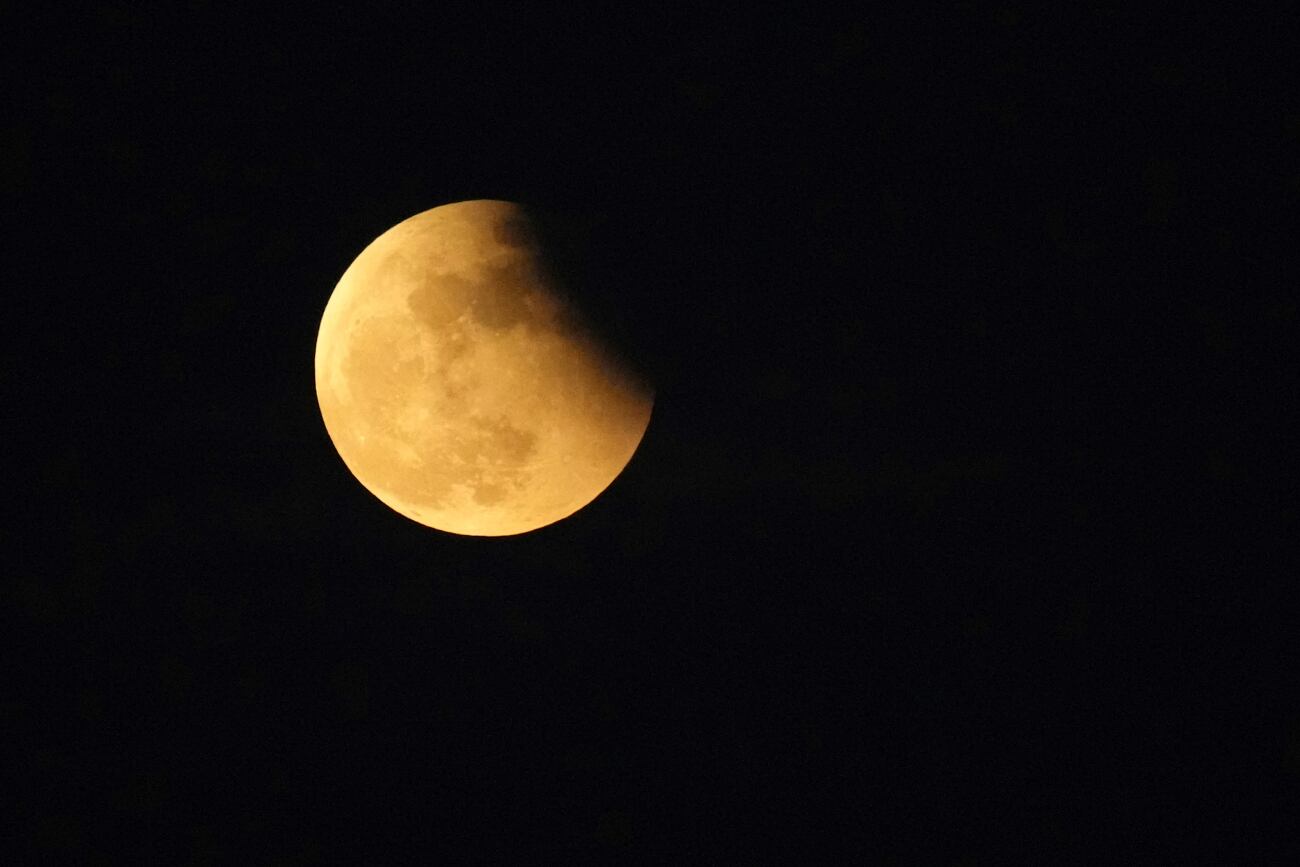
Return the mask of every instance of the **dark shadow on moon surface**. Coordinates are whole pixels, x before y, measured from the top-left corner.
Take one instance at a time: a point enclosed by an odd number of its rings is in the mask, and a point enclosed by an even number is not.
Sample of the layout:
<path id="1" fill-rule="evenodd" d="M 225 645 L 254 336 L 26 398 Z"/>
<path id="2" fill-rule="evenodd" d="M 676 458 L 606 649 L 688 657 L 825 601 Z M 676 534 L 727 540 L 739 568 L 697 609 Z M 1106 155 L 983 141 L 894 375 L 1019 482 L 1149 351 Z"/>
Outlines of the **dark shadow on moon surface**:
<path id="1" fill-rule="evenodd" d="M 470 278 L 457 274 L 437 274 L 396 253 L 380 269 L 391 273 L 385 279 L 415 281 L 419 287 L 407 294 L 406 303 L 416 319 L 436 334 L 444 336 L 461 316 L 497 333 L 519 326 L 534 334 L 555 333 L 584 346 L 609 377 L 635 392 L 652 393 L 648 375 L 628 349 L 626 311 L 620 309 L 618 291 L 598 285 L 590 259 L 594 253 L 581 241 L 581 233 L 567 221 L 533 208 L 526 208 L 491 224 L 494 239 L 522 254 Z"/>
<path id="2" fill-rule="evenodd" d="M 598 238 L 584 223 L 583 219 L 564 215 L 535 205 L 523 206 L 527 215 L 532 244 L 536 252 L 536 267 L 552 295 L 561 302 L 563 314 L 557 324 L 556 331 L 580 340 L 599 353 L 603 365 L 635 390 L 648 393 L 653 391 L 648 369 L 633 349 L 637 344 L 631 319 L 635 315 L 619 287 L 609 278 L 609 270 L 601 267 L 602 256 Z"/>
<path id="3" fill-rule="evenodd" d="M 498 242 L 513 248 L 535 248 L 539 245 L 537 233 L 532 219 L 526 215 L 520 214 L 511 214 L 493 225 L 493 235 Z"/>

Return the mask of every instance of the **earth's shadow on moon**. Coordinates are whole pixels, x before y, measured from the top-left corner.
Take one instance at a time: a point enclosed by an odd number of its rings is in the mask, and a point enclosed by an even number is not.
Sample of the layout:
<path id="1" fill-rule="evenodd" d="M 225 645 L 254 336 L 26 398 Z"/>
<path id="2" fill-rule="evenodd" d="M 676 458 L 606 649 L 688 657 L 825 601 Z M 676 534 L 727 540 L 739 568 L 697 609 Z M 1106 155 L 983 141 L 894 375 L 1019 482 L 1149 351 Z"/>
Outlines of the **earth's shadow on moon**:
<path id="1" fill-rule="evenodd" d="M 598 237 L 582 220 L 536 203 L 520 203 L 520 214 L 502 221 L 494 229 L 496 239 L 509 246 L 531 248 L 537 276 L 561 303 L 561 316 L 556 326 L 568 335 L 588 343 L 604 360 L 608 370 L 637 391 L 653 394 L 655 377 L 632 320 L 637 315 L 627 293 L 616 286 L 610 269 L 601 265 L 607 255 L 598 249 Z"/>

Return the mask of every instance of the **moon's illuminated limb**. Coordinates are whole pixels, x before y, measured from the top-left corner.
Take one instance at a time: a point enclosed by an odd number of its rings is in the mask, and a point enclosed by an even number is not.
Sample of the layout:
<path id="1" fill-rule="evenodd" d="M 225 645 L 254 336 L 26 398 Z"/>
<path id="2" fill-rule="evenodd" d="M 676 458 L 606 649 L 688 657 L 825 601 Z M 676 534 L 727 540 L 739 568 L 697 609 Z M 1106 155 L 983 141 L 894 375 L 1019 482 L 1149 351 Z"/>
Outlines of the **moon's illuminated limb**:
<path id="1" fill-rule="evenodd" d="M 322 316 L 315 354 L 316 391 L 326 429 L 348 468 L 367 489 L 391 508 L 424 525 L 459 534 L 491 536 L 525 532 L 565 518 L 598 497 L 630 460 L 648 425 L 654 397 L 584 328 L 545 274 L 530 221 L 522 208 L 509 202 L 481 200 L 446 205 L 411 217 L 382 234 L 359 255 L 338 282 Z"/>

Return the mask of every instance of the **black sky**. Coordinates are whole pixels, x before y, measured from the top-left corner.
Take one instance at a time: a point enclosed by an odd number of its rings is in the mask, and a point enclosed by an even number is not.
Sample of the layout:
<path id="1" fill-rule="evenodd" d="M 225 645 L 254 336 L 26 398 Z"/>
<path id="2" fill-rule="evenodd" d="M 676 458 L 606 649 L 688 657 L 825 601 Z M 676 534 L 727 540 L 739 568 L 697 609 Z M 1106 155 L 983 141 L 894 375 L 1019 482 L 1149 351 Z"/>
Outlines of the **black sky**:
<path id="1" fill-rule="evenodd" d="M 900 861 L 1184 863 L 1190 854 L 1228 859 L 1253 833 L 1286 836 L 1241 804 L 1294 798 L 1300 764 L 1291 580 L 1275 552 L 1294 535 L 1295 272 L 1284 256 L 1298 188 L 1296 101 L 1281 98 L 1279 22 L 1189 18 L 1152 23 L 1114 12 L 1073 16 L 960 4 L 940 16 L 794 14 L 769 20 L 637 10 L 601 22 L 583 15 L 374 13 L 327 3 L 311 12 L 236 16 L 213 3 L 163 13 L 103 7 L 72 18 L 17 16 L 18 47 L 6 53 L 3 187 L 21 228 L 6 266 L 12 339 L 0 350 L 21 479 L 8 522 L 17 556 L 5 603 L 16 650 L 3 703 L 18 754 L 19 831 L 29 855 L 168 864 L 465 861 L 813 862 L 817 853 Z M 420 210 L 468 198 L 516 199 L 550 216 L 574 292 L 655 381 L 659 401 L 641 450 L 609 491 L 571 519 L 525 536 L 484 541 L 439 534 L 392 513 L 354 482 L 328 440 L 315 402 L 312 357 L 319 316 L 338 276 L 375 235 Z"/>

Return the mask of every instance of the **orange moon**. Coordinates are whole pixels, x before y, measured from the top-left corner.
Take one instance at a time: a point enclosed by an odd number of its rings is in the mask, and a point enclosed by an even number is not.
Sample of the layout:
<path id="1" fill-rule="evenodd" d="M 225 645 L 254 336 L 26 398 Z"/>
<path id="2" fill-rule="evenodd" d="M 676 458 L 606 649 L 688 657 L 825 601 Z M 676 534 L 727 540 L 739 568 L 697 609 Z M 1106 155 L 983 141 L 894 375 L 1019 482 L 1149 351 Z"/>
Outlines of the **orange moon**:
<path id="1" fill-rule="evenodd" d="M 345 271 L 324 308 L 315 349 L 315 389 L 326 430 L 346 466 L 364 487 L 393 510 L 426 526 L 462 535 L 499 536 L 526 532 L 568 517 L 600 495 L 627 465 L 649 425 L 654 394 L 588 326 L 547 267 L 534 223 L 523 207 L 506 201 L 476 200 L 444 205 L 403 220 L 370 243 Z"/>

